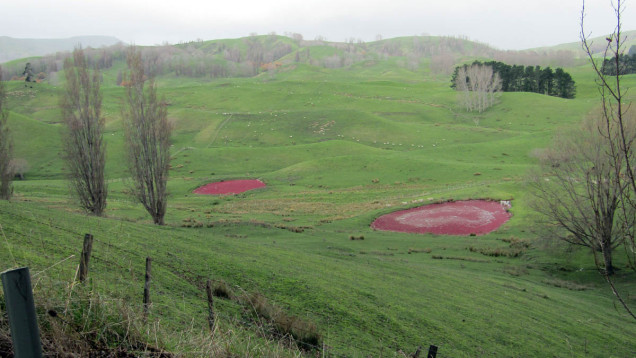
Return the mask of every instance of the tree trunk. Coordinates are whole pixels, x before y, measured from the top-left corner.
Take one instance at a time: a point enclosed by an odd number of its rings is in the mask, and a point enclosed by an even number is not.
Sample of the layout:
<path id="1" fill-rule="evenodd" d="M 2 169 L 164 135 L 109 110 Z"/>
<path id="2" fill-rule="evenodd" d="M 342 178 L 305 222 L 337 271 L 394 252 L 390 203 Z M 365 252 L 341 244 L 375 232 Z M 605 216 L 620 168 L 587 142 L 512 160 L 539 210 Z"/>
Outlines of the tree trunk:
<path id="1" fill-rule="evenodd" d="M 610 243 L 603 241 L 601 244 L 601 252 L 602 252 L 605 269 L 607 275 L 610 276 L 614 275 L 615 271 L 612 262 L 612 252 L 611 243 Z"/>
<path id="2" fill-rule="evenodd" d="M 157 225 L 161 226 L 165 225 L 164 218 L 164 216 L 163 215 L 159 213 L 155 213 L 153 216 L 153 221 L 155 225 Z"/>

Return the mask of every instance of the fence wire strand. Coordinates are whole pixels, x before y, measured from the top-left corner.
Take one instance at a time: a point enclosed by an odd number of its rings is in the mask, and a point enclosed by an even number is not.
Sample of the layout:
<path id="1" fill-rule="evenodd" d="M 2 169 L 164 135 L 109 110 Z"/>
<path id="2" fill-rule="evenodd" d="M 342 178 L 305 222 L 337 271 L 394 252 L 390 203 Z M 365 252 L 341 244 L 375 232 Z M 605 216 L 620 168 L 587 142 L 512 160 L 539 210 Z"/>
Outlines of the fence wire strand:
<path id="1" fill-rule="evenodd" d="M 124 247 L 127 241 L 118 241 L 117 244 L 97 238 L 93 238 L 95 244 L 91 257 L 91 266 L 99 265 L 103 275 L 113 275 L 114 283 L 121 285 L 134 285 L 139 291 L 139 297 L 142 297 L 142 286 L 138 283 L 143 280 L 144 255 L 134 250 Z M 376 347 L 363 346 L 350 341 L 342 342 L 334 338 L 334 333 L 329 331 L 327 335 L 322 332 L 322 345 L 296 340 L 297 344 L 307 347 L 330 357 L 366 357 L 379 356 L 380 352 L 398 354 L 399 350 L 382 345 L 383 341 L 397 341 L 396 337 L 386 340 L 386 332 L 370 332 L 375 337 L 382 337 Z M 62 267 L 72 266 L 71 271 L 76 272 L 75 263 L 72 259 L 80 256 L 82 231 L 49 221 L 45 222 L 33 216 L 20 216 L 20 220 L 27 220 L 49 228 L 52 232 L 59 231 L 65 235 L 78 237 L 77 245 L 71 244 L 66 240 L 49 239 L 45 242 L 41 237 L 43 248 L 55 247 L 55 251 L 64 253 L 75 252 L 79 254 L 72 254 L 35 273 L 32 277 L 37 278 L 34 292 L 42 277 L 50 273 L 54 276 L 53 271 Z M 210 278 L 188 269 L 184 269 L 165 256 L 155 256 L 153 260 L 153 269 L 152 280 L 153 284 L 169 282 L 163 275 L 170 274 L 182 279 L 198 291 L 201 299 L 200 311 L 203 312 L 206 304 L 204 291 L 206 282 Z M 244 326 L 249 323 L 245 313 L 246 307 L 232 300 L 215 298 L 215 303 L 220 301 L 220 307 L 231 307 L 235 311 L 244 313 L 231 315 L 220 311 L 214 313 L 217 319 L 236 326 Z M 71 298 L 69 294 L 68 299 L 55 301 L 51 298 L 47 299 L 47 309 L 63 310 L 68 314 L 82 309 L 68 306 L 72 303 L 81 303 L 81 299 Z M 172 315 L 178 314 L 174 303 L 152 302 L 151 307 L 151 317 L 160 313 L 152 313 L 160 309 L 170 310 Z M 99 297 L 98 302 L 103 305 L 124 304 L 131 305 L 128 298 L 111 298 Z M 321 317 L 323 322 L 331 322 L 331 318 L 319 312 L 304 311 L 300 317 Z M 75 276 L 60 279 L 58 285 L 68 285 L 71 291 L 75 280 Z M 184 315 L 175 317 L 181 322 L 194 322 L 194 318 Z M 207 317 L 202 317 L 197 324 L 203 330 L 207 322 Z M 251 322 L 259 326 L 259 330 L 266 336 L 264 328 L 268 323 Z M 106 290 L 107 282 L 93 284 L 95 289 L 101 288 Z M 131 306 L 141 312 L 142 308 L 141 298 L 138 303 Z M 176 354 L 196 354 L 204 352 L 188 351 L 180 351 Z M 131 353 L 143 355 L 152 355 L 152 352 L 137 351 Z M 2 234 L 9 249 L 9 241 L 3 229 Z M 303 333 L 313 333 L 300 327 L 296 328 Z M 9 251 L 14 264 L 18 265 L 13 253 Z M 18 215 L 5 211 L 3 215 L 16 216 Z M 343 353 L 338 347 L 346 347 L 347 354 Z M 14 232 L 20 236 L 27 236 L 25 232 Z M 125 281 L 119 278 L 129 277 L 134 280 Z M 110 259 L 115 256 L 121 257 L 117 261 Z M 245 300 L 250 295 L 244 291 Z M 128 268 L 121 262 L 129 262 Z M 40 318 L 47 317 L 45 311 Z M 108 295 L 114 292 L 106 292 L 101 294 Z M 253 287 L 259 287 L 254 282 Z M 157 320 L 162 318 L 154 316 Z"/>

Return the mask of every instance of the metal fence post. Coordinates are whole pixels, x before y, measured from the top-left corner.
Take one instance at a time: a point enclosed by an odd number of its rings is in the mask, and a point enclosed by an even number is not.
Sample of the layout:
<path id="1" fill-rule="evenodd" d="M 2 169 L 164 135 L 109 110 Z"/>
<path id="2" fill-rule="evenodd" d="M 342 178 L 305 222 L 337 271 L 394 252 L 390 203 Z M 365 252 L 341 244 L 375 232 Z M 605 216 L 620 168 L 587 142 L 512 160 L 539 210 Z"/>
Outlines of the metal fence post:
<path id="1" fill-rule="evenodd" d="M 3 272 L 1 276 L 13 345 L 14 356 L 17 358 L 30 357 L 42 358 L 42 349 L 34 302 L 30 275 L 28 267 L 25 267 Z"/>
<path id="2" fill-rule="evenodd" d="M 431 345 L 430 344 L 428 353 L 427 358 L 436 358 L 437 353 L 438 349 L 438 347 L 434 345 Z"/>

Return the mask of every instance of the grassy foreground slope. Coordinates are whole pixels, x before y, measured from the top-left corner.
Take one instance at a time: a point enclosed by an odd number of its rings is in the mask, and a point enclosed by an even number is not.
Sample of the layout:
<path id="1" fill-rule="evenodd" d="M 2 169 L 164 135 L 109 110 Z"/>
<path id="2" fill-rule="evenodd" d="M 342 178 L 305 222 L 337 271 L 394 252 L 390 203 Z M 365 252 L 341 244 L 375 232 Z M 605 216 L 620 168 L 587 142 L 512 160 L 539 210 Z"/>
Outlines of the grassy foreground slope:
<path id="1" fill-rule="evenodd" d="M 169 115 L 175 127 L 167 227 L 155 228 L 141 208 L 126 197 L 123 137 L 117 104 L 124 90 L 106 82 L 104 89 L 104 110 L 107 120 L 109 199 L 105 218 L 88 217 L 75 208 L 63 179 L 63 163 L 59 158 L 59 113 L 56 108 L 58 88 L 43 84 L 25 90 L 21 83 L 8 83 L 12 125 L 16 134 L 16 152 L 32 164 L 25 181 L 15 183 L 16 200 L 0 205 L 4 249 L 0 253 L 4 268 L 26 264 L 50 283 L 36 286 L 36 295 L 51 296 L 51 306 L 65 307 L 64 288 L 75 272 L 77 256 L 82 235 L 90 231 L 97 239 L 90 292 L 119 300 L 139 312 L 145 256 L 154 258 L 153 301 L 148 327 L 158 328 L 163 346 L 178 353 L 189 354 L 182 344 L 184 332 L 204 332 L 207 324 L 203 284 L 207 278 L 228 283 L 237 292 L 258 292 L 290 313 L 317 324 L 327 353 L 337 356 L 399 356 L 421 345 L 437 344 L 442 356 L 634 356 L 636 326 L 613 306 L 613 299 L 585 252 L 547 246 L 528 207 L 524 176 L 535 164 L 534 152 L 548 145 L 555 130 L 577 124 L 597 104 L 591 76 L 584 68 L 571 69 L 578 84 L 578 99 L 568 100 L 524 93 L 503 94 L 498 105 L 478 116 L 460 110 L 447 81 L 403 69 L 387 72 L 391 67 L 379 61 L 346 69 L 318 69 L 302 64 L 252 78 L 183 82 L 171 77 L 160 78 L 161 91 L 170 103 Z M 513 199 L 513 218 L 497 232 L 479 237 L 448 237 L 371 231 L 369 224 L 380 214 L 439 200 L 468 198 Z M 208 181 L 261 177 L 268 187 L 228 198 L 192 195 L 194 189 Z M 233 331 L 246 329 L 245 337 L 259 332 L 233 301 L 218 299 L 217 306 L 221 324 Z M 619 273 L 619 284 L 634 292 L 634 275 Z M 232 343 L 246 348 L 252 338 L 240 338 Z M 350 236 L 364 236 L 364 240 L 350 240 Z"/>

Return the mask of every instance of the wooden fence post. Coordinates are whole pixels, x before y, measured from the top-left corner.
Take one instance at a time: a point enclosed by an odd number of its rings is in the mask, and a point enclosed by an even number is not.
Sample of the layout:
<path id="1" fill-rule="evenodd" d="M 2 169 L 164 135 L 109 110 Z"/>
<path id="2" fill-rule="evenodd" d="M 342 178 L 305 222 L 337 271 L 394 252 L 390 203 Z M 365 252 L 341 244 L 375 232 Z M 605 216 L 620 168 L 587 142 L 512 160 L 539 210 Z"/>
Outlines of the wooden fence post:
<path id="1" fill-rule="evenodd" d="M 148 317 L 149 307 L 151 303 L 150 298 L 150 292 L 151 270 L 151 264 L 152 260 L 149 256 L 146 259 L 146 270 L 145 275 L 144 294 L 143 300 L 144 310 L 144 320 Z"/>
<path id="2" fill-rule="evenodd" d="M 84 239 L 82 253 L 80 258 L 79 277 L 79 282 L 84 282 L 88 276 L 89 262 L 91 254 L 93 241 L 93 236 L 90 234 L 85 234 Z"/>
<path id="3" fill-rule="evenodd" d="M 28 267 L 4 271 L 1 276 L 13 345 L 14 356 L 17 358 L 28 357 L 36 357 L 38 358 L 42 356 L 42 350 L 33 296 L 30 276 Z"/>
<path id="4" fill-rule="evenodd" d="M 427 358 L 436 358 L 437 353 L 438 349 L 438 347 L 434 345 L 430 345 L 428 353 Z"/>
<path id="5" fill-rule="evenodd" d="M 209 315 L 208 320 L 210 329 L 212 333 L 214 332 L 215 320 L 215 316 L 213 304 L 213 294 L 210 280 L 207 280 L 206 288 L 207 296 L 208 307 Z"/>

